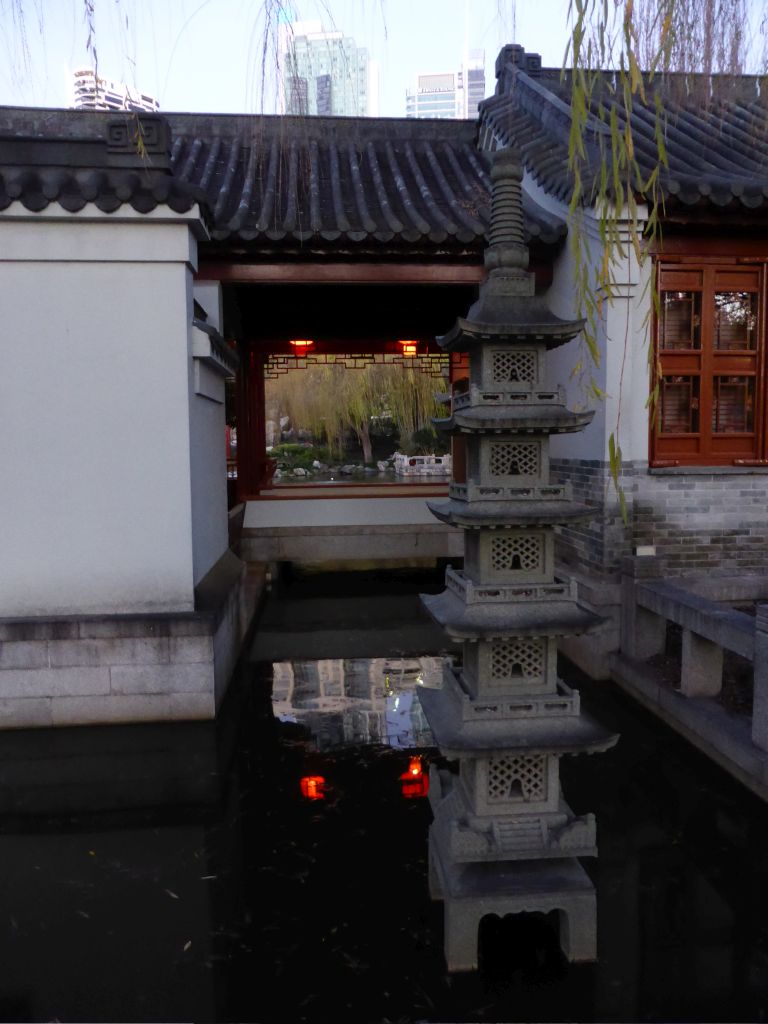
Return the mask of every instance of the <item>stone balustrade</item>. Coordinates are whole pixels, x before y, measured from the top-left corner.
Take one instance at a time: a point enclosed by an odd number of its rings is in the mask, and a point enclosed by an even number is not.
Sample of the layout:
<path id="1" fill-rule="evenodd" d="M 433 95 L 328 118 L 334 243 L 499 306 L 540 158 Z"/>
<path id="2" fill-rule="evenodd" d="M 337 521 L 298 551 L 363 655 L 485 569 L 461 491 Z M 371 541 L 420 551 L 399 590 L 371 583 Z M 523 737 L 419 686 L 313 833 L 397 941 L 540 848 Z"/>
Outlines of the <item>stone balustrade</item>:
<path id="1" fill-rule="evenodd" d="M 682 630 L 680 693 L 687 698 L 718 697 L 722 690 L 724 652 L 732 652 L 750 661 L 754 670 L 754 691 L 751 732 L 752 744 L 768 752 L 768 602 L 768 578 L 761 576 L 705 579 L 663 578 L 660 560 L 652 555 L 624 558 L 622 566 L 622 600 L 621 655 L 639 663 L 665 653 L 668 622 L 676 623 Z M 748 603 L 756 604 L 755 616 L 732 606 Z"/>

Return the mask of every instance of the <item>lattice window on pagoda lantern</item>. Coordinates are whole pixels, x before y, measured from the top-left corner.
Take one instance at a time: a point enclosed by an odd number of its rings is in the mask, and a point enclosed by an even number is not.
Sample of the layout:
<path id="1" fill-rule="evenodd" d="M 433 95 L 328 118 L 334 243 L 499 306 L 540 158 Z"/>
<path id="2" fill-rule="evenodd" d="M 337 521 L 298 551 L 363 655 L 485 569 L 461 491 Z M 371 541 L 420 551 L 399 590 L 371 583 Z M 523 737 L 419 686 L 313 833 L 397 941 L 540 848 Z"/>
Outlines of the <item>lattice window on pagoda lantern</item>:
<path id="1" fill-rule="evenodd" d="M 534 755 L 510 755 L 490 759 L 487 763 L 487 801 L 490 806 L 508 802 L 525 803 L 539 803 L 547 800 L 547 756 L 542 754 Z"/>
<path id="2" fill-rule="evenodd" d="M 495 642 L 489 645 L 489 682 L 496 688 L 518 686 L 522 687 L 539 686 L 544 683 L 546 676 L 546 640 L 542 638 L 523 638 Z"/>
<path id="3" fill-rule="evenodd" d="M 524 532 L 512 532 L 492 535 L 490 539 L 490 569 L 494 575 L 509 573 L 542 573 L 545 568 L 545 542 L 544 535 Z"/>
<path id="4" fill-rule="evenodd" d="M 518 478 L 538 478 L 542 475 L 541 444 L 536 441 L 505 441 L 488 442 L 487 453 L 487 463 L 490 482 L 499 478 L 509 478 L 513 483 Z"/>
<path id="5" fill-rule="evenodd" d="M 537 378 L 537 352 L 514 349 L 491 350 L 491 383 L 495 385 L 534 382 Z"/>

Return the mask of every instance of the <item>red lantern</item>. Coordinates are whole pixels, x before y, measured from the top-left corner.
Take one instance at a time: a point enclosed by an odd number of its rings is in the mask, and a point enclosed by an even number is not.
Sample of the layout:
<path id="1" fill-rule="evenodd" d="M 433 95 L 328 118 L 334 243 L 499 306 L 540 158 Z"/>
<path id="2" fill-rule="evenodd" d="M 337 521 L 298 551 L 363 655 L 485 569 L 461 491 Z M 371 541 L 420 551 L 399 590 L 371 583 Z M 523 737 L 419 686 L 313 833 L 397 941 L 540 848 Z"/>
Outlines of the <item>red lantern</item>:
<path id="1" fill-rule="evenodd" d="M 398 344 L 402 349 L 402 356 L 411 358 L 417 355 L 418 340 L 398 340 Z"/>
<path id="2" fill-rule="evenodd" d="M 291 339 L 289 343 L 297 353 L 304 353 L 314 346 L 315 342 L 311 339 Z"/>
<path id="3" fill-rule="evenodd" d="M 310 800 L 321 800 L 325 799 L 325 789 L 326 781 L 324 777 L 320 776 L 306 776 L 301 778 L 300 785 L 302 796 Z"/>
<path id="4" fill-rule="evenodd" d="M 408 769 L 400 777 L 402 797 L 408 799 L 427 797 L 429 789 L 429 776 L 424 771 L 421 755 L 410 756 Z"/>

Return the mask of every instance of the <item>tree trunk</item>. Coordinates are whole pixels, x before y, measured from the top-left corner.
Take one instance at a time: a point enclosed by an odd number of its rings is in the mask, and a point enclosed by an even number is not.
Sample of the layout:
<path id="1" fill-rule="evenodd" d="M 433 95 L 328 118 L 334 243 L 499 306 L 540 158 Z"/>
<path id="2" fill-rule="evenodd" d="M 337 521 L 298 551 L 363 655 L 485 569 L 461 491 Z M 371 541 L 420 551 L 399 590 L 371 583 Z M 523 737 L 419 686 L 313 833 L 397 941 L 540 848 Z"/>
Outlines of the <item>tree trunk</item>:
<path id="1" fill-rule="evenodd" d="M 372 447 L 368 423 L 365 422 L 354 428 L 363 452 L 363 461 L 367 464 L 373 462 Z"/>

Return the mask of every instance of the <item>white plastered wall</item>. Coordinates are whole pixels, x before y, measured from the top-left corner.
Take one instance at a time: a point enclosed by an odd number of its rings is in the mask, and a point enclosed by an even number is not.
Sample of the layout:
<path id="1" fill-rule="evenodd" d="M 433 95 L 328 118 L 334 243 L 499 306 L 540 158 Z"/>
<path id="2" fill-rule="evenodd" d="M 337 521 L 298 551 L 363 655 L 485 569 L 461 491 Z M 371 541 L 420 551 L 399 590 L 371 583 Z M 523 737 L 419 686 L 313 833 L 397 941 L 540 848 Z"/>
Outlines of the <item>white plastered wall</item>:
<path id="1" fill-rule="evenodd" d="M 194 581 L 196 585 L 228 548 L 228 537 L 225 428 L 226 426 L 224 377 L 199 362 L 190 359 L 188 364 L 190 377 L 190 429 L 191 495 Z M 216 281 L 194 284 L 194 298 L 205 308 L 210 325 L 221 331 L 221 305 L 220 286 Z"/>
<path id="2" fill-rule="evenodd" d="M 55 207 L 36 215 L 14 206 L 0 216 L 0 323 L 3 366 L 0 375 L 0 617 L 188 611 L 194 607 L 195 569 L 215 560 L 209 539 L 193 564 L 192 446 L 200 430 L 191 430 L 190 389 L 191 276 L 195 264 L 197 215 L 177 216 L 159 208 L 152 214 L 104 214 L 90 207 L 72 216 Z M 224 477 L 224 446 L 220 436 L 221 464 Z M 226 502 L 221 517 L 226 531 Z"/>
<path id="3" fill-rule="evenodd" d="M 592 423 L 581 433 L 552 437 L 551 457 L 608 461 L 610 434 L 615 435 L 621 448 L 623 463 L 648 461 L 649 422 L 646 404 L 650 386 L 648 354 L 649 318 L 651 295 L 649 285 L 650 259 L 640 268 L 631 245 L 625 245 L 626 258 L 614 269 L 614 300 L 605 303 L 598 338 L 600 362 L 596 367 L 581 337 L 548 353 L 548 377 L 551 382 L 566 385 L 569 408 L 590 408 L 596 410 Z M 580 315 L 575 306 L 575 260 L 568 241 L 555 263 L 553 281 L 547 297 L 551 310 L 564 319 Z M 523 187 L 542 206 L 568 221 L 568 207 L 549 196 L 526 174 Z M 594 266 L 603 254 L 595 215 L 587 210 L 583 224 L 584 235 Z M 598 399 L 588 391 L 592 379 L 605 394 L 605 399 Z"/>

